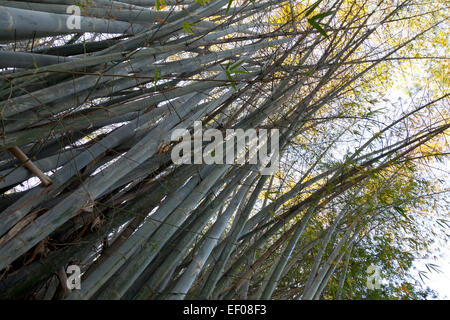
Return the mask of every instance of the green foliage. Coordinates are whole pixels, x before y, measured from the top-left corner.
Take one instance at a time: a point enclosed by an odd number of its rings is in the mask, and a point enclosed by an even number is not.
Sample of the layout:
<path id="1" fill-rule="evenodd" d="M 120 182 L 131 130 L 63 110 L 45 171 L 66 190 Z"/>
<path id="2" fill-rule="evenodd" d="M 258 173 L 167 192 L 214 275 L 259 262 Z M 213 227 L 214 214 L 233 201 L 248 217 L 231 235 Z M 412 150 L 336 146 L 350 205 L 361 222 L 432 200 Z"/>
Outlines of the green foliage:
<path id="1" fill-rule="evenodd" d="M 320 20 L 326 17 L 335 13 L 335 11 L 328 11 L 330 12 L 326 12 L 315 15 L 313 17 L 309 18 L 307 18 L 308 23 L 314 28 L 321 34 L 325 37 L 328 38 L 329 38 L 328 34 L 326 32 L 323 28 L 321 22 L 320 24 Z"/>
<path id="2" fill-rule="evenodd" d="M 231 75 L 232 74 L 239 74 L 248 73 L 247 71 L 243 70 L 237 70 L 238 67 L 243 64 L 244 61 L 240 61 L 242 62 L 238 62 L 232 65 L 229 62 L 226 66 L 225 70 L 227 77 L 230 82 L 231 85 L 234 90 L 237 90 L 236 87 L 235 83 Z"/>
<path id="3" fill-rule="evenodd" d="M 229 0 L 227 5 L 226 12 L 224 13 L 228 14 L 229 10 L 231 7 L 233 0 Z"/>
<path id="4" fill-rule="evenodd" d="M 160 10 L 162 7 L 166 5 L 165 0 L 155 0 L 155 8 L 156 10 Z"/>
<path id="5" fill-rule="evenodd" d="M 155 69 L 154 80 L 154 91 L 158 90 L 157 89 L 157 80 L 158 82 L 160 75 L 159 73 L 161 70 L 157 68 Z"/>
<path id="6" fill-rule="evenodd" d="M 183 22 L 182 23 L 182 27 L 185 32 L 185 33 L 194 35 L 194 33 L 192 29 L 194 28 L 192 24 L 185 21 Z"/>
<path id="7" fill-rule="evenodd" d="M 206 5 L 212 0 L 195 0 L 195 2 L 201 5 Z"/>

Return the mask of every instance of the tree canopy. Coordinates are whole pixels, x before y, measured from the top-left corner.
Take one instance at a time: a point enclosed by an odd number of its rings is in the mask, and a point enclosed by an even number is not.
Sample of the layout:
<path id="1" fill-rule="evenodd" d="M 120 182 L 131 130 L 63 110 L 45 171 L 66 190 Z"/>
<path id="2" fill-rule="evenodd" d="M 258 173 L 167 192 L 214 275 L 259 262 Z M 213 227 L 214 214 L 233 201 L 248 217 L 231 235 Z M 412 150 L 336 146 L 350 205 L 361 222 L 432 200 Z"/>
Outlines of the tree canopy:
<path id="1" fill-rule="evenodd" d="M 245 0 L 47 0 L 39 1 L 0 1 L 0 178 L 0 299 L 423 299 L 436 295 L 423 283 L 427 273 L 437 269 L 437 264 L 426 264 L 426 270 L 413 271 L 415 261 L 431 252 L 434 245 L 448 241 L 448 165 L 450 116 L 449 99 L 449 5 L 444 1 L 388 0 L 249 1 Z M 279 130 L 279 168 L 270 174 L 260 173 L 265 163 L 240 162 L 237 154 L 231 163 L 175 163 L 171 155 L 178 142 L 171 137 L 178 128 L 193 132 L 196 123 L 225 133 L 231 129 L 268 129 L 267 142 L 275 140 L 272 128 Z M 66 285 L 68 265 L 81 266 L 81 288 L 72 290 Z M 383 281 L 379 290 L 367 287 L 368 267 L 378 265 Z M 248 147 L 243 154 L 249 156 L 255 151 Z M 208 150 L 210 160 L 220 156 Z"/>

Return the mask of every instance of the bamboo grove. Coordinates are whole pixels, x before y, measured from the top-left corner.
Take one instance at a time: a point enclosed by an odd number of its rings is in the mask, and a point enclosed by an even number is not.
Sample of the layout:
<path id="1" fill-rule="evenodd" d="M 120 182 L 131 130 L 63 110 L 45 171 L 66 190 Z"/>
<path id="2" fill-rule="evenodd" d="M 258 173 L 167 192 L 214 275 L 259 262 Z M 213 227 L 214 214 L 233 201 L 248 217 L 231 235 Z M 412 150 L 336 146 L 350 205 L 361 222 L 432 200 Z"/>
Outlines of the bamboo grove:
<path id="1" fill-rule="evenodd" d="M 411 267 L 415 252 L 425 251 L 430 241 L 420 224 L 438 196 L 443 197 L 447 191 L 426 178 L 427 164 L 444 159 L 448 151 L 449 108 L 448 53 L 445 40 L 448 35 L 448 8 L 445 2 L 354 0 L 288 1 L 262 0 L 122 0 L 48 0 L 40 1 L 0 1 L 0 105 L 1 113 L 0 190 L 0 298 L 5 299 L 328 299 L 362 298 L 372 294 L 365 286 L 366 268 L 372 262 L 382 264 L 384 274 L 394 281 L 385 298 L 419 298 L 413 281 L 394 282 Z M 280 169 L 270 175 L 260 175 L 260 163 L 202 164 L 173 164 L 171 133 L 178 128 L 192 129 L 195 121 L 219 130 L 260 128 L 279 129 Z M 418 62 L 429 67 L 407 105 L 397 106 L 388 96 L 404 66 Z M 65 283 L 68 264 L 82 267 L 81 290 L 69 290 Z M 75 4 L 81 11 L 79 30 L 69 29 L 67 7 Z"/>

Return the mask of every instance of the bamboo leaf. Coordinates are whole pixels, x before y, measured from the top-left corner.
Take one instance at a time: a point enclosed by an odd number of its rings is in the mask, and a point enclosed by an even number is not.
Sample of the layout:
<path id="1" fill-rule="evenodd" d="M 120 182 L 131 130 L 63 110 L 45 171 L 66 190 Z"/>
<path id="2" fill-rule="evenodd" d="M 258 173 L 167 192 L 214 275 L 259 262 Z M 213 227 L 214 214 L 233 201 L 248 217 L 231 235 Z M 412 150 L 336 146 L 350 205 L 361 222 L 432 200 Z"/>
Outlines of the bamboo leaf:
<path id="1" fill-rule="evenodd" d="M 317 21 L 323 19 L 323 18 L 333 14 L 337 11 L 328 11 L 330 12 L 326 12 L 318 14 L 310 18 L 312 20 Z"/>
<path id="2" fill-rule="evenodd" d="M 324 37 L 329 38 L 329 37 L 326 32 L 320 25 L 320 24 L 315 21 L 315 20 L 308 18 L 307 20 L 313 28 L 315 28 L 318 32 L 324 36 Z"/>
<path id="3" fill-rule="evenodd" d="M 229 0 L 227 6 L 225 14 L 228 14 L 230 8 L 233 1 L 234 0 Z"/>
<path id="4" fill-rule="evenodd" d="M 183 30 L 184 28 L 185 33 L 190 34 L 192 34 L 193 36 L 194 33 L 192 29 L 193 27 L 193 25 L 185 21 L 182 24 Z"/>
<path id="5" fill-rule="evenodd" d="M 319 5 L 323 0 L 319 0 L 317 1 L 306 11 L 305 16 L 307 16 L 311 14 Z"/>

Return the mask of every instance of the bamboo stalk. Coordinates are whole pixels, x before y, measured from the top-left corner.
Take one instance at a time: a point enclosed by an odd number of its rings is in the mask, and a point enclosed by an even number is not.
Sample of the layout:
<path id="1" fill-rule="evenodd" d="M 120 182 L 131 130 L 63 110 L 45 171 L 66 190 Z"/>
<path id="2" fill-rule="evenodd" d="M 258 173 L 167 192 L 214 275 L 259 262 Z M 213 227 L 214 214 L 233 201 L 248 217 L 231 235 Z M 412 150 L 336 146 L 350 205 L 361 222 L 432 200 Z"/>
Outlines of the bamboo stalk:
<path id="1" fill-rule="evenodd" d="M 46 175 L 27 157 L 25 153 L 23 153 L 19 147 L 15 146 L 7 149 L 32 173 L 39 178 L 44 186 L 48 186 L 52 184 L 52 180 Z"/>

